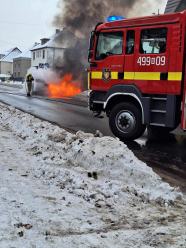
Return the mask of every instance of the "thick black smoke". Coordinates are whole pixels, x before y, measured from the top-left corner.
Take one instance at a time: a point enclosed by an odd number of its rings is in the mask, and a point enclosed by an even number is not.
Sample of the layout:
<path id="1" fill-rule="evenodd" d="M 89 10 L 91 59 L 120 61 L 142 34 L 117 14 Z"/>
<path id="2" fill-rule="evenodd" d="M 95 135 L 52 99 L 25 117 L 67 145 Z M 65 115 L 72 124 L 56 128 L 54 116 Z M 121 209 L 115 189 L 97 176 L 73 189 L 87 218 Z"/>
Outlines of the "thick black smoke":
<path id="1" fill-rule="evenodd" d="M 106 16 L 114 14 L 123 15 L 127 15 L 127 12 L 133 7 L 137 0 L 59 0 L 59 7 L 62 12 L 55 17 L 54 24 L 58 26 L 61 25 L 70 28 L 74 32 L 85 37 L 89 34 L 90 30 L 94 27 L 96 23 L 104 21 Z"/>
<path id="2" fill-rule="evenodd" d="M 64 74 L 69 72 L 73 72 L 74 79 L 81 79 L 86 66 L 87 55 L 88 47 L 88 42 L 90 33 L 98 22 L 103 22 L 107 16 L 112 15 L 117 15 L 128 16 L 136 5 L 136 4 L 140 7 L 133 11 L 140 13 L 140 8 L 144 8 L 148 9 L 151 3 L 152 5 L 152 0 L 59 0 L 58 6 L 59 8 L 59 14 L 55 18 L 53 24 L 58 28 L 64 27 L 68 29 L 74 33 L 79 39 L 73 47 L 66 49 L 64 56 L 64 64 L 61 73 Z M 157 3 L 161 0 L 156 0 Z M 144 10 L 144 14 L 146 14 L 145 9 Z M 138 15 L 138 13 L 135 14 Z"/>

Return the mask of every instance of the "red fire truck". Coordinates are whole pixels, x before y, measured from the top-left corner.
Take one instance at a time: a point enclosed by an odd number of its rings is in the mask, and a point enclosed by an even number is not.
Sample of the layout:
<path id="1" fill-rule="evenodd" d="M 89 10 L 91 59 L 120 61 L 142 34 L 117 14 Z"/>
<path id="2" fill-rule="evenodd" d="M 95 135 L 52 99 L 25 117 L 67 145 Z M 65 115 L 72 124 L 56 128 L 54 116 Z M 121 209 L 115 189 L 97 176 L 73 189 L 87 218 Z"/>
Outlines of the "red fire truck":
<path id="1" fill-rule="evenodd" d="M 123 140 L 133 140 L 141 136 L 147 127 L 150 131 L 159 135 L 174 129 L 180 124 L 182 129 L 186 130 L 186 60 L 186 10 L 184 12 L 131 19 L 126 19 L 113 21 L 115 17 L 111 17 L 110 22 L 102 23 L 98 24 L 91 35 L 89 53 L 89 61 L 90 65 L 89 72 L 89 84 L 91 92 L 89 99 L 89 106 L 90 110 L 98 113 L 105 112 L 109 118 L 109 124 L 113 134 Z"/>

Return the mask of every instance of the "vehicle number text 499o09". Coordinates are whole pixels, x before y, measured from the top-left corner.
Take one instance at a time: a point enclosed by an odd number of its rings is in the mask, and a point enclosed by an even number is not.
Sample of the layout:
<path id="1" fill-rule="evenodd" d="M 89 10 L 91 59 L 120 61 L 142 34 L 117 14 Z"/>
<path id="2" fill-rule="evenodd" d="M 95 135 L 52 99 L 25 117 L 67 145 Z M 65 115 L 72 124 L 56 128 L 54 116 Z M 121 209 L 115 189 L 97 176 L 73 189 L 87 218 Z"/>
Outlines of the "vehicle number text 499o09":
<path id="1" fill-rule="evenodd" d="M 153 65 L 160 66 L 164 66 L 166 63 L 166 57 L 164 56 L 159 56 L 155 57 L 140 57 L 138 58 L 137 63 L 141 66 L 149 66 Z"/>

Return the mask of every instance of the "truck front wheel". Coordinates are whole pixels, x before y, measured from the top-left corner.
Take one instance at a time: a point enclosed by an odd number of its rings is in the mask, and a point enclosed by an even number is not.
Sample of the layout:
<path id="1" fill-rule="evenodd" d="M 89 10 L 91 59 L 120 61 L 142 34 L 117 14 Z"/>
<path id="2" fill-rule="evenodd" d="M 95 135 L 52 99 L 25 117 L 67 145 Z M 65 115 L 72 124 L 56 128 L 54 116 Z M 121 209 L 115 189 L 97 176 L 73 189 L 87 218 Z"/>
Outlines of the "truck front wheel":
<path id="1" fill-rule="evenodd" d="M 110 128 L 114 135 L 120 139 L 120 140 L 125 141 L 134 140 L 140 137 L 144 132 L 146 128 L 146 126 L 142 124 L 142 117 L 140 109 L 134 104 L 132 103 L 127 102 L 123 102 L 118 104 L 112 108 L 109 117 L 109 122 Z"/>

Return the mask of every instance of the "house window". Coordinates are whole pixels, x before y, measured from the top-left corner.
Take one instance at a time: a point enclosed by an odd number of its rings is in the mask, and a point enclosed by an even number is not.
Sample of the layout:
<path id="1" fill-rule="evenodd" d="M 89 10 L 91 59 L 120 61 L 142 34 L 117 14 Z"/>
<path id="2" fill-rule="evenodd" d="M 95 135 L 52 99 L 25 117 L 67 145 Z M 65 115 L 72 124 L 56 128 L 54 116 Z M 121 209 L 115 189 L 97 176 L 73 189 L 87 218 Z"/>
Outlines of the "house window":
<path id="1" fill-rule="evenodd" d="M 45 50 L 43 50 L 43 59 L 45 59 Z"/>
<path id="2" fill-rule="evenodd" d="M 158 28 L 154 29 L 150 29 L 142 30 L 141 35 L 140 49 L 140 53 L 145 54 L 158 54 L 163 53 L 166 51 L 167 35 L 167 28 Z"/>
<path id="3" fill-rule="evenodd" d="M 35 60 L 35 52 L 33 52 L 33 60 Z"/>

